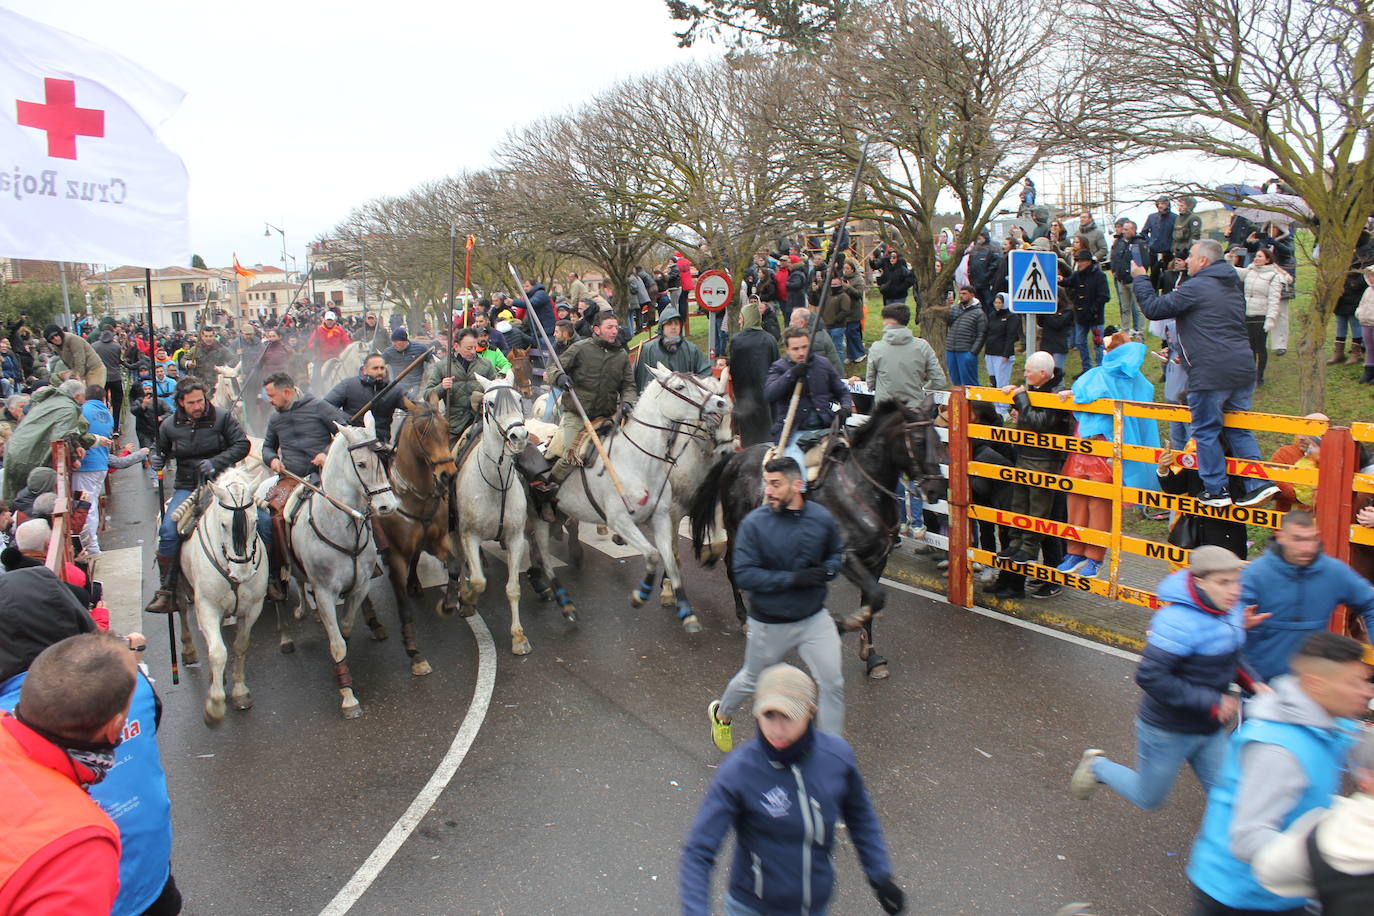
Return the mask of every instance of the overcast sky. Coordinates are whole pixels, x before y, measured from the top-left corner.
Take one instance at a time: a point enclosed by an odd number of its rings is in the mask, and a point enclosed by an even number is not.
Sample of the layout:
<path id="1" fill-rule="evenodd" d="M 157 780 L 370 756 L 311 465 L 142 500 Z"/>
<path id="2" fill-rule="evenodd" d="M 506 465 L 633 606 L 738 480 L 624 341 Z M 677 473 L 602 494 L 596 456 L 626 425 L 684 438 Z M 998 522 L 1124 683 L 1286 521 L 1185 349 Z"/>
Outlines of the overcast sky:
<path id="1" fill-rule="evenodd" d="M 370 197 L 403 192 L 423 181 L 489 164 L 489 151 L 509 129 L 541 115 L 571 108 L 617 81 L 691 57 L 718 54 L 713 47 L 679 50 L 662 0 L 518 0 L 508 3 L 390 0 L 374 4 L 185 0 L 5 0 L 15 11 L 118 50 L 188 92 L 184 103 L 163 130 L 164 139 L 183 156 L 191 176 L 192 248 L 214 266 L 225 266 L 235 250 L 243 263 L 281 264 L 281 236 L 264 237 L 264 221 L 286 230 L 288 251 L 304 265 L 305 246 Z M 1155 167 L 1119 173 L 1120 191 L 1152 177 Z M 1057 169 L 1036 173 L 1042 191 L 1054 188 Z M 1225 181 L 1227 170 L 1207 169 Z"/>

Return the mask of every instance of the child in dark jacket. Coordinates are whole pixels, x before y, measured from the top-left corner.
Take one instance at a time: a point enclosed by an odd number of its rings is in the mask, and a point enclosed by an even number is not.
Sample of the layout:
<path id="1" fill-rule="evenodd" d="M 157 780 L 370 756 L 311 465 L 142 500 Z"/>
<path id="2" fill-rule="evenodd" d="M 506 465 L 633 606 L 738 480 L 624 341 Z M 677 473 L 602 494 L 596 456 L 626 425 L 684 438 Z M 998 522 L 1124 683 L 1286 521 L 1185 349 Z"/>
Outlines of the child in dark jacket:
<path id="1" fill-rule="evenodd" d="M 848 743 L 840 737 L 816 730 L 812 723 L 816 708 L 816 688 L 809 675 L 788 664 L 771 666 L 760 675 L 755 691 L 754 713 L 759 725 L 758 737 L 727 756 L 710 785 L 686 841 L 679 874 L 683 916 L 706 916 L 710 911 L 710 873 L 726 833 L 733 827 L 737 837 L 725 912 L 790 913 L 824 913 L 834 888 L 833 849 L 837 824 L 845 823 L 865 874 L 886 914 L 902 913 L 905 895 L 894 882 L 879 822 Z"/>
<path id="2" fill-rule="evenodd" d="M 1151 620 L 1146 647 L 1136 671 L 1136 681 L 1144 692 L 1136 720 L 1137 753 L 1135 770 L 1108 760 L 1099 749 L 1086 749 L 1069 783 L 1072 794 L 1085 801 L 1100 782 L 1107 785 L 1128 801 L 1145 810 L 1154 810 L 1164 803 L 1184 761 L 1191 764 L 1205 790 L 1217 783 L 1226 754 L 1230 724 L 1239 712 L 1239 701 L 1227 691 L 1233 680 L 1252 693 L 1268 690 L 1241 658 L 1247 629 L 1269 615 L 1253 615 L 1253 609 L 1240 607 L 1242 560 L 1221 546 L 1206 545 L 1192 551 L 1190 568 L 1172 574 L 1161 583 L 1158 597 L 1166 603 Z"/>

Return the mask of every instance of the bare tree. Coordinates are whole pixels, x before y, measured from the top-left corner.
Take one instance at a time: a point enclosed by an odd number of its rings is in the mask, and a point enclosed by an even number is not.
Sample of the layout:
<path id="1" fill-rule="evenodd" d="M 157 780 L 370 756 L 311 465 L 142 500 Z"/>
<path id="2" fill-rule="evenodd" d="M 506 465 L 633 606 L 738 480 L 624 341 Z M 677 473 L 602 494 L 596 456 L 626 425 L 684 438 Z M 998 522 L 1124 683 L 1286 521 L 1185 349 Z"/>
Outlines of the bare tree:
<path id="1" fill-rule="evenodd" d="M 1110 91 L 1096 96 L 1109 102 L 1096 133 L 1099 141 L 1156 152 L 1187 152 L 1264 169 L 1290 186 L 1311 208 L 1319 244 L 1311 309 L 1301 316 L 1298 367 L 1304 410 L 1318 410 L 1325 400 L 1325 362 L 1319 355 L 1325 344 L 1326 324 L 1345 283 L 1359 236 L 1374 208 L 1374 102 L 1371 98 L 1371 62 L 1374 58 L 1374 4 L 1369 0 L 1143 0 L 1105 10 L 1089 4 L 1083 9 L 1093 38 L 1111 48 Z M 1216 198 L 1215 191 L 1193 184 L 1193 193 Z"/>
<path id="2" fill-rule="evenodd" d="M 697 3 L 686 0 L 664 0 L 674 21 L 686 23 L 681 30 L 674 33 L 681 47 L 688 47 L 701 38 L 725 41 L 735 47 L 779 43 L 798 48 L 812 47 L 825 42 L 856 0 L 701 0 Z"/>
<path id="3" fill-rule="evenodd" d="M 922 333 L 942 353 L 944 296 L 951 287 L 959 256 L 1039 160 L 1074 148 L 1079 118 L 1079 71 L 1056 8 L 1041 0 L 999 0 L 939 7 L 907 0 L 893 2 L 854 10 L 830 52 L 818 58 L 804 96 L 833 102 L 812 107 L 802 119 L 787 111 L 775 124 L 808 147 L 811 159 L 840 160 L 854 168 L 864 141 L 871 145 L 864 181 L 866 195 L 855 215 L 893 227 L 900 235 L 915 276 Z M 962 220 L 954 257 L 940 261 L 935 252 L 937 210 L 952 207 Z"/>

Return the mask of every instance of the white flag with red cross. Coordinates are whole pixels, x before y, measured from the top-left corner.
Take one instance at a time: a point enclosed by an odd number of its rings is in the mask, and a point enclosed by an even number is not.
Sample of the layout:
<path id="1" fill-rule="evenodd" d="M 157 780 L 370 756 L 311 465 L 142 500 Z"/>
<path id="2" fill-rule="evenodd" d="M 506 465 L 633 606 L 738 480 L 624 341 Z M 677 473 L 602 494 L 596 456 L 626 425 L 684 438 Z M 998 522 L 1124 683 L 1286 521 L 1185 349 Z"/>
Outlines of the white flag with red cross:
<path id="1" fill-rule="evenodd" d="M 177 109 L 185 93 L 113 51 L 0 8 L 0 132 L 5 154 L 0 160 L 0 257 L 159 267 L 187 262 L 191 255 L 188 209 L 188 176 L 182 160 L 160 140 L 156 129 Z"/>

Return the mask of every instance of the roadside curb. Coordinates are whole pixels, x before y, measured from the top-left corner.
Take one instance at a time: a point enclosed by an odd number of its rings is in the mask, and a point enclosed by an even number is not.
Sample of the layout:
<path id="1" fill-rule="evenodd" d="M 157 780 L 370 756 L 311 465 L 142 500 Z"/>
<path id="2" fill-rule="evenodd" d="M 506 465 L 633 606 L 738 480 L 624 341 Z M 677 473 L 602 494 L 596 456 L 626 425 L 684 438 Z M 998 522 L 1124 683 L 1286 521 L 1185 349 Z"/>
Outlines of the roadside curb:
<path id="1" fill-rule="evenodd" d="M 978 602 L 982 607 L 1096 642 L 1137 653 L 1143 651 L 1146 642 L 1138 637 L 1080 619 L 1072 614 L 1071 609 L 1062 605 L 1042 610 L 1034 604 L 1016 600 L 993 598 L 989 593 L 980 593 Z M 897 550 L 890 557 L 884 575 L 895 580 L 942 596 L 947 593 L 947 583 L 944 577 L 931 574 L 931 567 L 905 551 Z"/>

